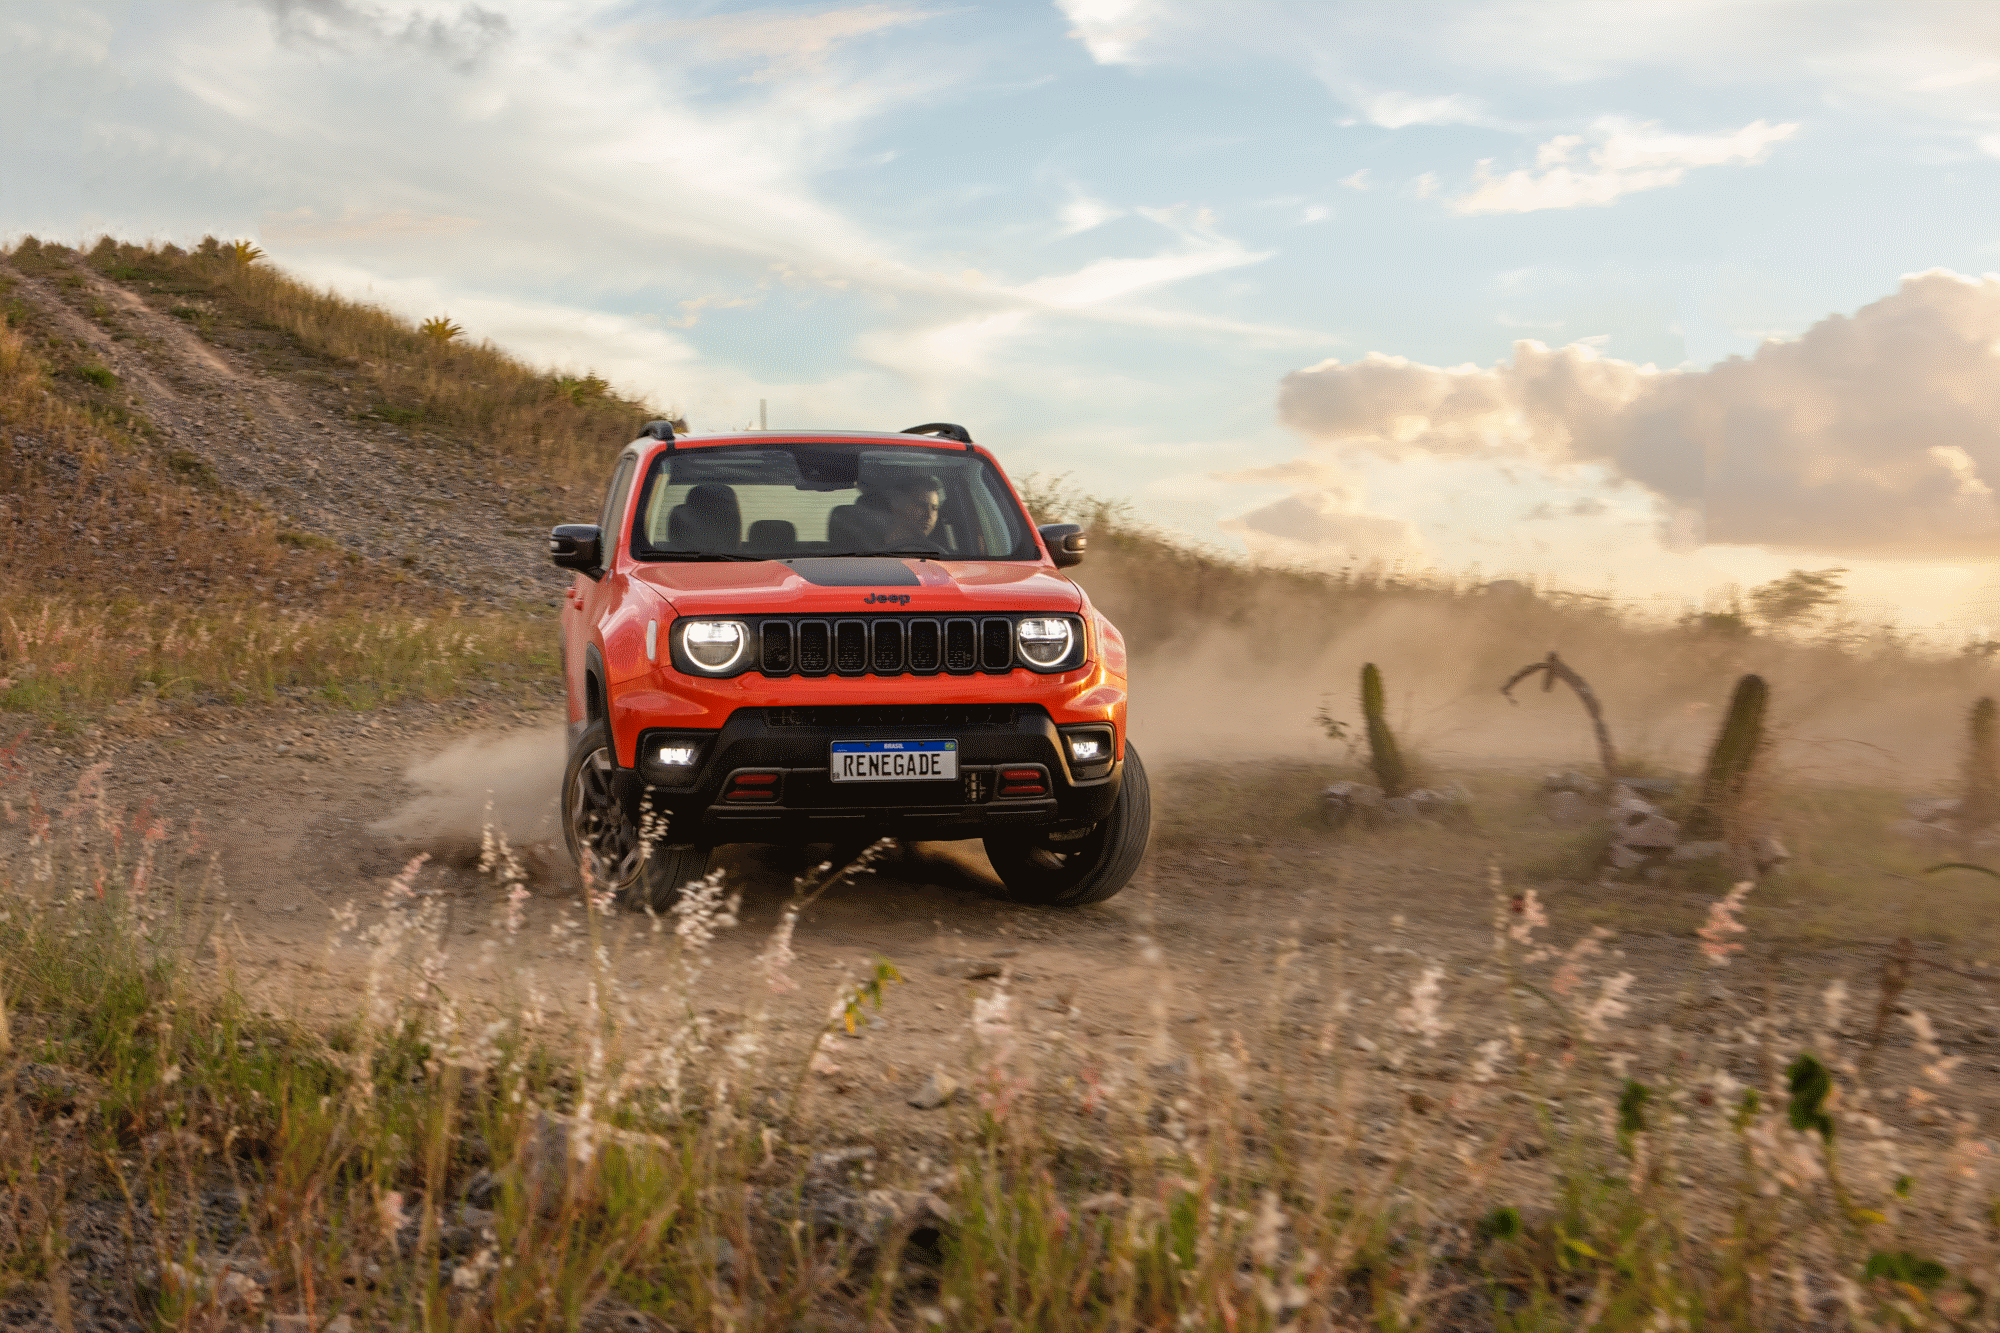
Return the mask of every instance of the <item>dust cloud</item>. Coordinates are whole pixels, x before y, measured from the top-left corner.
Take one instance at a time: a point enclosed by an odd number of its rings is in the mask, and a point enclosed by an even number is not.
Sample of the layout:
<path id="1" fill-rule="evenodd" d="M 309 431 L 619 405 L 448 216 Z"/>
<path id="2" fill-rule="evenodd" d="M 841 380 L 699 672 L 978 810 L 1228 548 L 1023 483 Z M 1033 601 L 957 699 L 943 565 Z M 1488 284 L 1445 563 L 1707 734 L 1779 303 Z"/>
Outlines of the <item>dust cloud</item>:
<path id="1" fill-rule="evenodd" d="M 1358 732 L 1358 671 L 1372 661 L 1385 673 L 1391 725 L 1435 769 L 1595 765 L 1597 752 L 1586 713 L 1566 686 L 1546 695 L 1535 683 L 1516 688 L 1513 706 L 1498 691 L 1518 669 L 1557 650 L 1600 696 L 1619 755 L 1667 771 L 1689 772 L 1701 762 L 1737 678 L 1748 671 L 1763 674 L 1773 689 L 1774 770 L 1791 780 L 1838 785 L 1930 786 L 1950 780 L 1970 703 L 2000 690 L 1995 658 L 1929 656 L 1890 641 L 1831 642 L 1758 635 L 1729 636 L 1623 617 L 1602 602 L 1539 596 L 1515 583 L 1480 590 L 1349 588 L 1280 573 L 1241 572 L 1228 589 L 1202 588 L 1140 557 L 1110 554 L 1078 572 L 1096 604 L 1126 631 L 1132 651 L 1131 734 L 1149 759 L 1167 763 L 1283 759 L 1336 762 L 1350 756 L 1347 742 L 1330 739 L 1314 719 L 1321 710 Z"/>
<path id="2" fill-rule="evenodd" d="M 1772 683 L 1775 770 L 1790 781 L 1919 789 L 1950 781 L 1967 708 L 1981 694 L 2000 693 L 1994 658 L 1928 658 L 1892 645 L 1865 649 L 1760 636 L 1730 638 L 1622 618 L 1600 604 L 1543 597 L 1511 583 L 1486 590 L 1347 588 L 1278 573 L 1238 572 L 1225 596 L 1123 553 L 1104 552 L 1078 572 L 1095 602 L 1126 630 L 1132 649 L 1132 738 L 1155 767 L 1277 759 L 1333 764 L 1355 757 L 1347 742 L 1329 738 L 1314 719 L 1322 709 L 1358 733 L 1357 676 L 1364 661 L 1384 671 L 1392 726 L 1431 769 L 1595 767 L 1597 751 L 1586 714 L 1565 686 L 1551 694 L 1524 684 L 1512 706 L 1498 693 L 1502 681 L 1554 649 L 1590 682 L 1601 700 L 1620 756 L 1665 771 L 1689 772 L 1699 764 L 1738 676 L 1757 671 Z M 477 859 L 483 823 L 504 831 L 540 880 L 569 875 L 557 811 L 565 732 L 558 724 L 470 737 L 407 770 L 418 794 L 373 828 L 396 843 L 460 866 Z M 968 847 L 962 870 L 980 878 L 991 874 Z"/>
<path id="3" fill-rule="evenodd" d="M 468 737 L 409 767 L 404 776 L 419 792 L 390 815 L 372 826 L 372 831 L 411 851 L 429 851 L 435 859 L 452 864 L 469 864 L 479 857 L 483 829 L 489 824 L 523 852 L 531 870 L 553 876 L 566 861 L 559 820 L 559 790 L 564 762 L 564 728 L 559 722 L 537 727 Z"/>

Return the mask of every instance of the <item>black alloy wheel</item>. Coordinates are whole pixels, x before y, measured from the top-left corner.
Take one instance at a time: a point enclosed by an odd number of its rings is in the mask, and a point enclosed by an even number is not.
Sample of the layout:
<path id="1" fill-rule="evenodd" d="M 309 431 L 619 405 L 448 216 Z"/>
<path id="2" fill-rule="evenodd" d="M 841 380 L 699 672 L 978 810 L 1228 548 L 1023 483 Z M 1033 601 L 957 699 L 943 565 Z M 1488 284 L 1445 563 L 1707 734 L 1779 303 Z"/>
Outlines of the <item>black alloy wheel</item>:
<path id="1" fill-rule="evenodd" d="M 1150 833 L 1150 787 L 1136 748 L 1127 740 L 1121 792 L 1106 819 L 1084 830 L 985 836 L 983 840 L 987 857 L 1002 882 L 1002 896 L 1025 905 L 1070 907 L 1106 901 L 1126 886 L 1143 859 Z"/>
<path id="2" fill-rule="evenodd" d="M 568 850 L 580 869 L 587 868 L 598 885 L 613 892 L 623 905 L 636 910 L 669 911 L 685 884 L 706 874 L 711 849 L 706 845 L 653 841 L 649 846 L 619 800 L 614 787 L 615 756 L 606 724 L 599 720 L 579 740 L 566 767 L 562 793 L 563 824 Z"/>

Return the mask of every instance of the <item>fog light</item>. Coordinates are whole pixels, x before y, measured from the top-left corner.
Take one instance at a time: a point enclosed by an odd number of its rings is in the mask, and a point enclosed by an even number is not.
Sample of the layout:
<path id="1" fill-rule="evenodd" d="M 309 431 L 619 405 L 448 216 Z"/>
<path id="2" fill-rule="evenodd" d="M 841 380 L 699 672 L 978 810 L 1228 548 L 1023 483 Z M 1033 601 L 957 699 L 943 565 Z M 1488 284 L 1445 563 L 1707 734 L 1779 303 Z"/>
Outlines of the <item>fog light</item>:
<path id="1" fill-rule="evenodd" d="M 670 743 L 661 746 L 656 755 L 656 762 L 663 766 L 676 767 L 687 767 L 695 764 L 700 748 L 692 744 Z"/>
<path id="2" fill-rule="evenodd" d="M 1073 735 L 1067 738 L 1070 755 L 1073 762 L 1082 763 L 1092 763 L 1107 757 L 1108 749 L 1103 739 L 1097 736 Z"/>

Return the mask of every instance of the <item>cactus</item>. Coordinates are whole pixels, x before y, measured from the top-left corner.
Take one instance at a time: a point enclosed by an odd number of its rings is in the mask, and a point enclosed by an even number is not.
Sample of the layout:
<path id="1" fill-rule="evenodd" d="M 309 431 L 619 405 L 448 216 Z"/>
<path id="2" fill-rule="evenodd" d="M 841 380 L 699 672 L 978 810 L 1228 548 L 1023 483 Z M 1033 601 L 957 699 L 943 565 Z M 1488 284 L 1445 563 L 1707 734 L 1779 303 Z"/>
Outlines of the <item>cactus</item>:
<path id="1" fill-rule="evenodd" d="M 1746 674 L 1737 683 L 1728 712 L 1711 749 L 1696 804 L 1684 825 L 1683 836 L 1691 840 L 1733 839 L 1740 834 L 1742 809 L 1752 772 L 1765 744 L 1764 720 L 1768 704 L 1769 689 L 1761 676 Z"/>
<path id="2" fill-rule="evenodd" d="M 1385 715 L 1384 690 L 1380 672 L 1372 662 L 1363 666 L 1361 674 L 1361 705 L 1365 721 L 1370 754 L 1370 766 L 1384 795 L 1393 798 L 1406 794 L 1413 784 Z"/>
<path id="3" fill-rule="evenodd" d="M 1982 697 L 1974 705 L 1968 717 L 1967 743 L 1961 776 L 1959 830 L 1969 839 L 2000 821 L 2000 738 L 1996 738 L 1996 705 L 1992 697 Z"/>

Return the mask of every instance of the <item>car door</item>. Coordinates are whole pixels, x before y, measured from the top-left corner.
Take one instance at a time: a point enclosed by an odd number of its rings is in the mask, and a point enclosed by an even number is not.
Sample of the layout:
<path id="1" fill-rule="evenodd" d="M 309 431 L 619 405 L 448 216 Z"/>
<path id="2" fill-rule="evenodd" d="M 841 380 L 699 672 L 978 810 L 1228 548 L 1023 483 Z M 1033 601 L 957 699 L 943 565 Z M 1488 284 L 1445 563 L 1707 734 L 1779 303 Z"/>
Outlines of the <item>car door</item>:
<path id="1" fill-rule="evenodd" d="M 607 491 L 600 517 L 600 568 L 596 576 L 575 574 L 563 608 L 563 645 L 570 720 L 573 726 L 581 726 L 595 709 L 586 696 L 585 676 L 590 645 L 600 640 L 599 626 L 616 605 L 622 576 L 616 573 L 622 542 L 619 538 L 638 458 L 629 452 L 620 461 Z"/>

